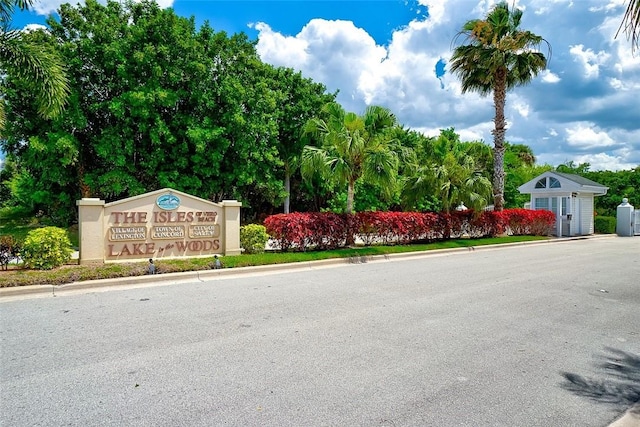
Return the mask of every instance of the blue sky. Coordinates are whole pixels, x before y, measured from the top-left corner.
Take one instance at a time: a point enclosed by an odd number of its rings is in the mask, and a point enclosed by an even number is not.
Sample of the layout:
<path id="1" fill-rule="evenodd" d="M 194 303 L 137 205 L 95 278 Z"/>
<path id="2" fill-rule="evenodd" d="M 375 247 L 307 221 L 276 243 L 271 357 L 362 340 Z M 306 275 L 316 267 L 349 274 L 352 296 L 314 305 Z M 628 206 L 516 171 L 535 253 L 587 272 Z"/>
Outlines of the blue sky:
<path id="1" fill-rule="evenodd" d="M 443 128 L 454 127 L 464 140 L 482 140 L 492 143 L 493 113 L 492 98 L 470 93 L 461 95 L 459 79 L 447 72 L 446 63 L 450 57 L 452 39 L 467 20 L 484 17 L 495 0 L 268 1 L 158 0 L 161 7 L 172 7 L 180 16 L 194 16 L 198 25 L 207 19 L 215 30 L 233 33 L 242 31 L 257 42 L 257 49 L 263 61 L 274 65 L 291 67 L 339 92 L 338 99 L 347 110 L 361 113 L 367 105 L 375 104 L 390 108 L 405 126 L 434 136 Z M 591 163 L 591 170 L 611 170 L 628 169 L 640 165 L 640 52 L 632 57 L 629 41 L 623 36 L 614 37 L 625 9 L 626 0 L 516 0 L 515 5 L 525 11 L 521 27 L 544 37 L 553 49 L 548 69 L 527 86 L 514 89 L 507 96 L 506 116 L 508 122 L 507 141 L 532 146 L 539 163 L 558 164 L 568 161 Z M 19 28 L 31 23 L 43 23 L 45 15 L 54 11 L 63 2 L 59 0 L 40 0 L 31 12 L 14 16 L 14 27 Z"/>

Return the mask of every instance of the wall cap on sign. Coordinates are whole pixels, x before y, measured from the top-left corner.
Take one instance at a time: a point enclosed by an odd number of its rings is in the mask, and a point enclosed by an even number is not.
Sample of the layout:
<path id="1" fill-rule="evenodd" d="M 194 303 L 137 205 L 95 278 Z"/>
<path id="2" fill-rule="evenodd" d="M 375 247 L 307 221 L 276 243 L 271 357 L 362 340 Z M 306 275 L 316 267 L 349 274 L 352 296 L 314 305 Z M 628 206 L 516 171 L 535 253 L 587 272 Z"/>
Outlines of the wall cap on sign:
<path id="1" fill-rule="evenodd" d="M 169 192 L 168 194 L 160 195 L 156 200 L 156 205 L 160 208 L 164 210 L 174 210 L 179 207 L 181 202 L 179 197 Z"/>
<path id="2" fill-rule="evenodd" d="M 77 200 L 76 203 L 77 206 L 103 206 L 105 205 L 105 201 L 97 198 L 82 198 L 81 200 Z"/>

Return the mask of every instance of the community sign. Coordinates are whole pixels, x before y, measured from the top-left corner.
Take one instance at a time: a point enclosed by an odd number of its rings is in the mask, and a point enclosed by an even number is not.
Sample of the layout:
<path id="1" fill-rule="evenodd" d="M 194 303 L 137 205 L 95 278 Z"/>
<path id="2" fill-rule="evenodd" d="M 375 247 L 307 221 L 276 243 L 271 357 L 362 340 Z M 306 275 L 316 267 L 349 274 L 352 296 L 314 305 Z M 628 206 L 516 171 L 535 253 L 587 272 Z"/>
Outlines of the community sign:
<path id="1" fill-rule="evenodd" d="M 234 255 L 239 253 L 240 203 L 234 200 L 224 201 L 218 204 L 171 189 L 168 188 L 109 203 L 96 199 L 83 199 L 77 202 L 79 209 L 80 233 L 80 263 L 101 261 L 106 262 L 140 260 L 154 258 L 172 258 L 210 256 L 214 254 Z"/>

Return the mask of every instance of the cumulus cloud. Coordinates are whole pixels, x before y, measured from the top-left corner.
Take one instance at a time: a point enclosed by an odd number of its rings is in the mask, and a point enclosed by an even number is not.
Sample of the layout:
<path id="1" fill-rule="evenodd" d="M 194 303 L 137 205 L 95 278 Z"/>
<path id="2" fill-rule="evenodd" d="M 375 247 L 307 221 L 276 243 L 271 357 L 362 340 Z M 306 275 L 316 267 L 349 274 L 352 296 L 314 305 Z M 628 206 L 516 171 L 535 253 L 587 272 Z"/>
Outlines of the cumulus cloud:
<path id="1" fill-rule="evenodd" d="M 638 166 L 638 163 L 626 162 L 624 156 L 611 155 L 604 153 L 597 153 L 595 154 L 579 155 L 574 158 L 574 162 L 578 164 L 585 163 L 590 163 L 590 170 L 608 170 L 612 171 L 625 170 L 629 170 Z"/>
<path id="2" fill-rule="evenodd" d="M 559 76 L 556 74 L 548 70 L 544 70 L 540 75 L 541 80 L 546 83 L 557 83 L 561 80 Z"/>
<path id="3" fill-rule="evenodd" d="M 571 46 L 569 53 L 574 56 L 574 60 L 582 64 L 585 78 L 588 79 L 593 78 L 597 78 L 599 75 L 600 66 L 604 64 L 609 58 L 611 55 L 603 51 L 596 53 L 591 49 L 585 49 L 583 45 Z"/>
<path id="4" fill-rule="evenodd" d="M 588 150 L 596 148 L 605 148 L 615 145 L 615 141 L 605 132 L 594 128 L 592 124 L 578 124 L 566 129 L 567 137 L 567 141 L 569 145 L 578 149 Z"/>

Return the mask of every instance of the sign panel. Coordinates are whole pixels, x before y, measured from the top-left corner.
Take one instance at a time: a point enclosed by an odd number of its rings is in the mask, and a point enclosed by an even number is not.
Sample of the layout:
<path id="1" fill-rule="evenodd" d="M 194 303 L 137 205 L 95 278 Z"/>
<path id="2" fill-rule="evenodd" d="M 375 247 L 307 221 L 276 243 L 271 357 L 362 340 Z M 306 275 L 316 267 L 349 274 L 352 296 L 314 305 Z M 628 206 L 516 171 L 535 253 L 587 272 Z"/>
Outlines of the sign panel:
<path id="1" fill-rule="evenodd" d="M 221 240 L 223 236 L 222 223 L 224 211 L 220 205 L 192 196 L 172 190 L 163 190 L 111 203 L 105 205 L 104 217 L 105 245 L 105 259 L 108 261 L 136 259 L 191 256 L 206 256 L 221 253 L 223 246 Z"/>

